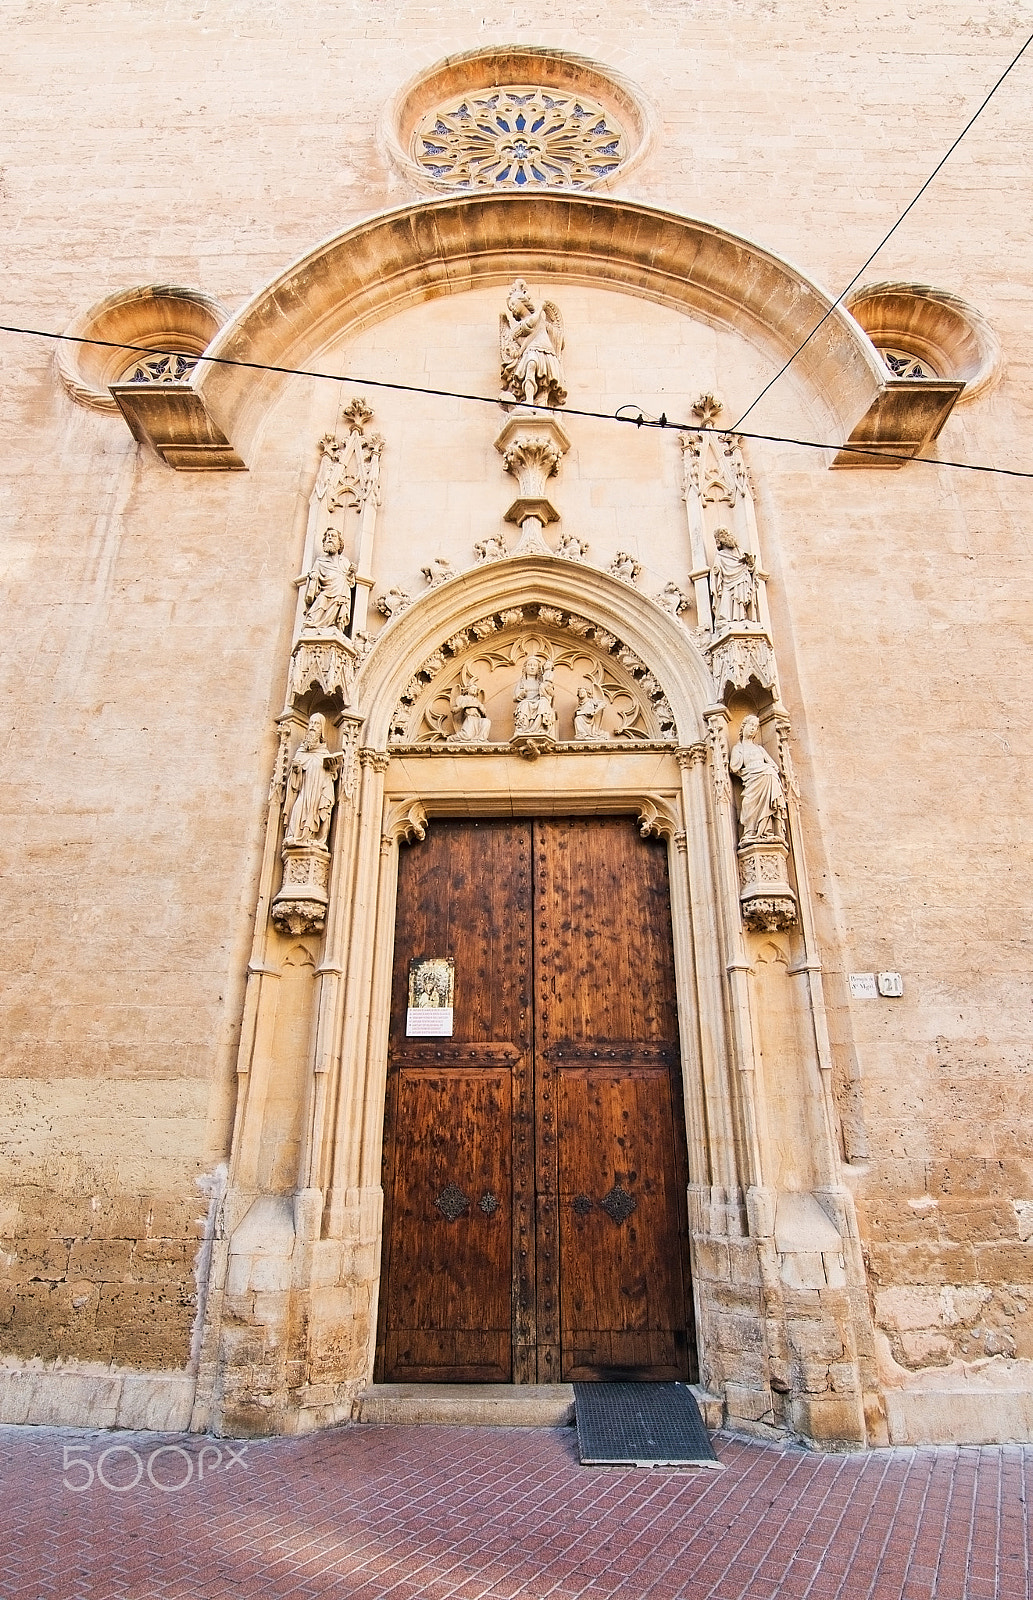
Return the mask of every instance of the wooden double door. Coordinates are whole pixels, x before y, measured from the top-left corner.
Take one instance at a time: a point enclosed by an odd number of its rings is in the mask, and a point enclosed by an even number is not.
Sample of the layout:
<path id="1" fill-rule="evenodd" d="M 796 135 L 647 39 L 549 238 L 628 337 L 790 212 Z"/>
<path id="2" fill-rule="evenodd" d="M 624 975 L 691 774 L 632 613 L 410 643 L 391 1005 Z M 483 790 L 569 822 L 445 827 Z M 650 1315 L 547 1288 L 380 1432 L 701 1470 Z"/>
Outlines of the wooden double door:
<path id="1" fill-rule="evenodd" d="M 641 837 L 632 817 L 438 822 L 400 858 L 384 1152 L 385 1223 L 376 1373 L 380 1381 L 541 1383 L 590 1379 L 670 1380 L 695 1376 L 688 1274 L 685 1147 L 666 848 Z M 451 957 L 454 962 L 453 1032 L 449 1038 L 409 1034 L 409 963 Z"/>

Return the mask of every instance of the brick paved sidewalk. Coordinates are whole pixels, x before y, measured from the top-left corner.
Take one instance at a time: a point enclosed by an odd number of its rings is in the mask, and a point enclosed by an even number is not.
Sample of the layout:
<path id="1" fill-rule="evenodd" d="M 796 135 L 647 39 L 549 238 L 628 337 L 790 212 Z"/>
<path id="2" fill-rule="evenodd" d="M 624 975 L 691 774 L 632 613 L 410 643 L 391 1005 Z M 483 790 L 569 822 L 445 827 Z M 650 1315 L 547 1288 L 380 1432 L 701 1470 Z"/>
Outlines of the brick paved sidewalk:
<path id="1" fill-rule="evenodd" d="M 297 1439 L 254 1441 L 244 1447 L 200 1438 L 0 1427 L 0 1597 L 4 1600 L 237 1600 L 333 1596 L 345 1600 L 568 1600 L 615 1596 L 619 1600 L 805 1600 L 991 1600 L 1028 1600 L 1031 1590 L 1028 1491 L 1033 1473 L 1033 1447 L 892 1450 L 835 1458 L 718 1435 L 723 1472 L 581 1468 L 572 1430 L 360 1427 Z"/>

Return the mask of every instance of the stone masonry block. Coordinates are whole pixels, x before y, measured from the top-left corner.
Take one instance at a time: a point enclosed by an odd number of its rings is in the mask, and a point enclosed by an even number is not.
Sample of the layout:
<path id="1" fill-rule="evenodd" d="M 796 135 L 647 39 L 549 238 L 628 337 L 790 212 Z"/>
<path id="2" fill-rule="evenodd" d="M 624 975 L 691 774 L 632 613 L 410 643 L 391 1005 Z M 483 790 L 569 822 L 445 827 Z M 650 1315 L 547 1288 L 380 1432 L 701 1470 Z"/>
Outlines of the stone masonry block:
<path id="1" fill-rule="evenodd" d="M 787 1322 L 787 1334 L 794 1353 L 804 1359 L 828 1363 L 841 1360 L 844 1350 L 843 1337 L 838 1329 L 812 1320 L 803 1321 L 793 1318 Z"/>

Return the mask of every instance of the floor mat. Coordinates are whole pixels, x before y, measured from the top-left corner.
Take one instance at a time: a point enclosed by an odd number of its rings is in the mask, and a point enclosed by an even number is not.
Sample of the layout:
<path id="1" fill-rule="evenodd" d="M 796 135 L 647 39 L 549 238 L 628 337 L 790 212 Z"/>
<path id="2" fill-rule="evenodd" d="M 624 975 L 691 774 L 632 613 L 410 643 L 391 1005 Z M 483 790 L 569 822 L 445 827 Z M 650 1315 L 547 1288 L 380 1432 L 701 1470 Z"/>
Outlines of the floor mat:
<path id="1" fill-rule="evenodd" d="M 580 1460 L 583 1465 L 690 1466 L 720 1468 L 689 1385 L 681 1383 L 577 1382 L 573 1384 L 575 1399 L 575 1416 Z"/>

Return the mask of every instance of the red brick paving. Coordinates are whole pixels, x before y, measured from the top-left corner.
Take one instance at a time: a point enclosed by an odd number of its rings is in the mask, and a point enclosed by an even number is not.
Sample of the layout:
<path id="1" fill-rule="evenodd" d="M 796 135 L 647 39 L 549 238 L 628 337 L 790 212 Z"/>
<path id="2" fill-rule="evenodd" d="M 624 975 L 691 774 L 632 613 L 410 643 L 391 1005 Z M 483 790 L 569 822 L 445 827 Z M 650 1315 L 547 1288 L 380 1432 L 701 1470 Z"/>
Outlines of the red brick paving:
<path id="1" fill-rule="evenodd" d="M 251 1441 L 236 1464 L 225 1440 L 0 1427 L 0 1600 L 386 1600 L 798 1600 L 1031 1600 L 1030 1506 L 1033 1446 L 897 1449 L 835 1458 L 718 1435 L 723 1472 L 581 1468 L 572 1430 L 457 1429 L 360 1426 L 299 1439 Z M 63 1469 L 65 1451 L 96 1474 L 82 1493 L 64 1486 L 88 1481 L 84 1467 Z"/>

